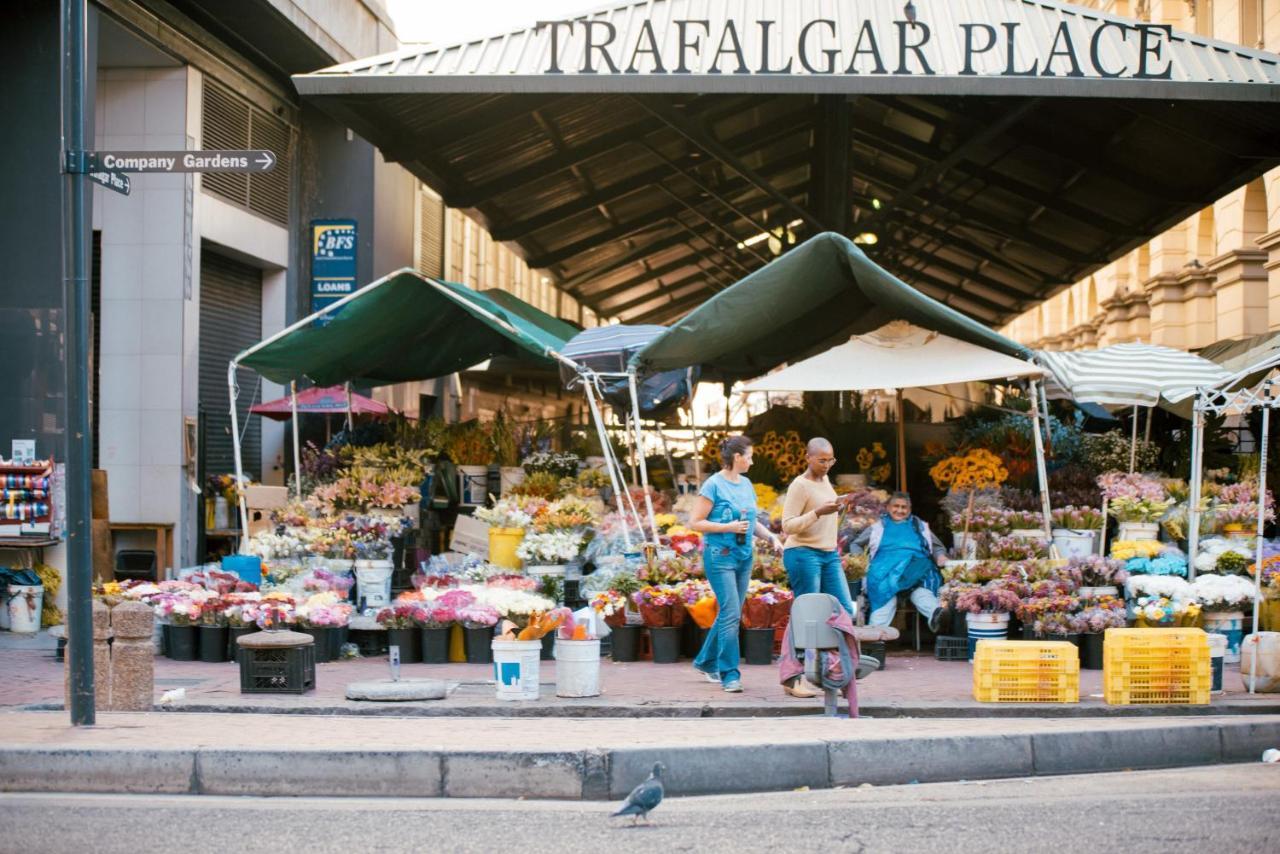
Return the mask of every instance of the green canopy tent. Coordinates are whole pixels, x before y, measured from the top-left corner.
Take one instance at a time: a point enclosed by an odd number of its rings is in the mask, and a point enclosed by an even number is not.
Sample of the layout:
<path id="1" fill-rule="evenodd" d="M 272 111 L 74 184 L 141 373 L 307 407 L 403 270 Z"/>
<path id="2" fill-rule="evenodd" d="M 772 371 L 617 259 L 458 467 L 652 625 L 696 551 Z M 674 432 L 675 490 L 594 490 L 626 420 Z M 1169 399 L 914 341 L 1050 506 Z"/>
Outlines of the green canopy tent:
<path id="1" fill-rule="evenodd" d="M 461 285 L 425 277 L 405 268 L 376 281 L 240 353 L 228 366 L 228 381 L 237 479 L 243 475 L 238 425 L 236 371 L 239 366 L 251 368 L 273 382 L 289 385 L 296 401 L 296 380 L 305 377 L 322 386 L 356 382 L 374 386 L 431 379 L 463 370 L 495 357 L 550 370 L 561 360 L 558 352 L 577 329 L 507 294 L 492 291 L 476 292 Z M 296 409 L 294 419 L 295 469 L 298 465 Z M 247 530 L 247 507 L 241 502 L 242 526 Z"/>
<path id="2" fill-rule="evenodd" d="M 898 320 L 1018 359 L 1031 361 L 1032 351 L 911 287 L 873 262 L 849 238 L 827 231 L 817 235 L 720 292 L 672 326 L 634 356 L 629 367 L 633 373 L 701 365 L 703 377 L 717 377 L 726 383 L 761 375 L 785 363 L 798 361 Z M 1031 409 L 1037 452 L 1037 464 L 1046 528 L 1049 521 L 1047 478 L 1044 461 L 1036 380 L 1030 380 Z"/>

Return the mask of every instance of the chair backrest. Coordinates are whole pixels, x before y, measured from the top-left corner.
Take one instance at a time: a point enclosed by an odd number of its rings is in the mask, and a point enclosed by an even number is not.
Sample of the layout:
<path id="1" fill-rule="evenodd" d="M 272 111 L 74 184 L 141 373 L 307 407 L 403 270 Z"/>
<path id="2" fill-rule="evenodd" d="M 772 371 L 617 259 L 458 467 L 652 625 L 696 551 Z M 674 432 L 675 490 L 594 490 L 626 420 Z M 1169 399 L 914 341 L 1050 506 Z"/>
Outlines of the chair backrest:
<path id="1" fill-rule="evenodd" d="M 796 650 L 815 649 L 827 650 L 839 648 L 839 632 L 828 624 L 828 620 L 840 607 L 838 600 L 828 594 L 810 593 L 797 597 L 792 604 L 790 620 L 792 631 L 792 644 Z"/>

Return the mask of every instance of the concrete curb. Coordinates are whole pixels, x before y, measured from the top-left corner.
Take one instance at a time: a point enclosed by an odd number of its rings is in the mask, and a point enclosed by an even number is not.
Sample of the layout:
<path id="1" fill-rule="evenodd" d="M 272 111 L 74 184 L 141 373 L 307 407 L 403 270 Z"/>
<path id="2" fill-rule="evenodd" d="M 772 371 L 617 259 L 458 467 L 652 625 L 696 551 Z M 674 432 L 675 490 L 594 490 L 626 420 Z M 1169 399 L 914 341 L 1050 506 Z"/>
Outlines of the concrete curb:
<path id="1" fill-rule="evenodd" d="M 274 706 L 253 704 L 185 702 L 177 705 L 153 706 L 154 712 L 217 714 L 257 714 L 390 717 L 608 718 L 731 718 L 816 717 L 824 713 L 820 706 L 766 704 L 708 705 L 618 705 L 584 702 L 535 703 L 494 705 L 459 705 L 446 701 L 297 706 Z M 1196 717 L 1208 714 L 1249 716 L 1280 715 L 1280 700 L 1241 702 L 1216 701 L 1210 705 L 1130 705 L 1014 704 L 927 702 L 904 704 L 860 704 L 861 715 L 872 718 L 929 718 L 970 719 L 987 718 L 1112 719 L 1142 717 Z M 62 703 L 33 703 L 7 708 L 11 711 L 66 711 Z"/>
<path id="2" fill-rule="evenodd" d="M 660 760 L 668 767 L 664 780 L 669 795 L 696 795 L 861 785 L 885 785 L 1191 766 L 1257 760 L 1264 748 L 1280 745 L 1280 723 L 1245 719 L 1236 722 L 1081 730 L 1057 727 L 1013 735 L 996 733 L 873 739 L 825 739 L 768 745 L 641 747 L 557 751 L 337 750 L 286 750 L 58 748 L 0 747 L 0 791 L 303 796 L 477 797 L 582 800 L 620 799 Z"/>

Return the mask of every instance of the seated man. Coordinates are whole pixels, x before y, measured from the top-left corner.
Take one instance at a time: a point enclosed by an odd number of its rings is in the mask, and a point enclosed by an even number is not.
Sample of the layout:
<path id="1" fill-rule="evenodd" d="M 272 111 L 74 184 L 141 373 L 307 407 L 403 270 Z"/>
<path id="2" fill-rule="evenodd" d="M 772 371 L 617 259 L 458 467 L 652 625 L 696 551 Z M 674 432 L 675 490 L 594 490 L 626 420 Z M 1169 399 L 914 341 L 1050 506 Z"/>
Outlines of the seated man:
<path id="1" fill-rule="evenodd" d="M 926 617 L 931 631 L 937 633 L 942 612 L 936 595 L 942 582 L 938 568 L 946 562 L 946 549 L 924 521 L 911 514 L 911 498 L 906 492 L 894 492 L 889 501 L 886 513 L 881 520 L 863 531 L 852 544 L 850 551 L 855 554 L 867 553 L 871 559 L 865 581 L 869 604 L 869 626 L 888 626 L 896 614 L 898 592 L 909 591 L 912 602 L 920 613 Z"/>

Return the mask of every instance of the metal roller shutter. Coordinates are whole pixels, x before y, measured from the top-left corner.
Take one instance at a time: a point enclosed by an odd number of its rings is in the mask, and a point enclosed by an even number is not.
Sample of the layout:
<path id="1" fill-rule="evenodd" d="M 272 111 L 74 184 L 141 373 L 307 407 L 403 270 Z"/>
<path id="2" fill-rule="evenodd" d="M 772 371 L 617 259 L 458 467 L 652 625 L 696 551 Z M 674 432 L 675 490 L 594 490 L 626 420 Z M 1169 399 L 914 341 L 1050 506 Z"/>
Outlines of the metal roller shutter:
<path id="1" fill-rule="evenodd" d="M 445 208 L 440 198 L 420 187 L 418 194 L 419 200 L 418 235 L 416 265 L 417 270 L 424 275 L 439 278 L 444 278 L 444 238 Z"/>
<path id="2" fill-rule="evenodd" d="M 209 474 L 231 473 L 235 471 L 227 381 L 227 367 L 232 358 L 261 339 L 262 319 L 261 270 L 210 251 L 206 245 L 201 255 L 200 309 L 199 396 L 206 415 L 205 454 L 206 470 Z M 255 372 L 243 368 L 238 371 L 239 395 L 237 405 L 240 428 L 243 436 L 242 457 L 245 475 L 260 480 L 261 425 L 259 416 L 249 417 L 248 408 L 260 398 L 260 380 Z"/>

